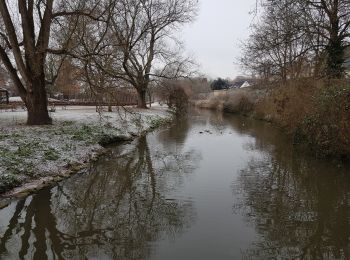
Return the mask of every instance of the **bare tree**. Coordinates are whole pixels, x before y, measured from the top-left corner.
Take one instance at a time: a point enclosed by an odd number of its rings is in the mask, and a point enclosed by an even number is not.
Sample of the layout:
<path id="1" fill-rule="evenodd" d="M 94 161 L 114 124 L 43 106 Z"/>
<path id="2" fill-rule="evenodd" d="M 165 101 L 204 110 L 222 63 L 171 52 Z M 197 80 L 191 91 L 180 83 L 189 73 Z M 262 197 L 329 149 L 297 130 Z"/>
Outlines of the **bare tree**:
<path id="1" fill-rule="evenodd" d="M 6 33 L 2 32 L 2 37 L 5 44 L 0 46 L 0 56 L 21 96 L 27 107 L 28 111 L 28 124 L 50 124 L 51 120 L 48 114 L 45 84 L 45 60 L 49 41 L 51 25 L 53 14 L 53 0 L 48 0 L 43 6 L 39 1 L 36 6 L 33 1 L 18 1 L 18 6 L 16 8 L 21 18 L 21 29 L 17 28 L 10 13 L 7 1 L 3 0 L 0 3 L 0 11 L 2 20 Z M 34 17 L 34 10 L 38 10 L 38 16 L 40 16 L 40 28 L 36 31 Z M 12 62 L 11 53 L 16 64 L 16 67 Z M 22 49 L 22 45 L 24 50 L 24 56 Z"/>
<path id="2" fill-rule="evenodd" d="M 344 51 L 348 44 L 350 21 L 350 0 L 301 0 L 306 21 L 308 23 L 306 27 L 307 31 L 317 37 L 322 37 L 325 41 L 325 45 L 323 46 L 327 54 L 326 72 L 329 78 L 339 78 L 344 76 L 344 69 L 343 65 L 344 61 Z"/>
<path id="3" fill-rule="evenodd" d="M 302 71 L 307 71 L 305 67 L 300 67 L 302 63 L 306 64 L 313 73 L 314 76 L 321 76 L 325 74 L 330 78 L 340 78 L 344 76 L 344 59 L 345 49 L 349 46 L 350 26 L 350 0 L 296 0 L 298 1 L 284 0 L 280 1 L 274 0 L 260 0 L 263 12 L 262 20 L 257 23 L 249 40 L 244 47 L 245 48 L 243 63 L 247 68 L 253 71 L 260 71 L 261 74 L 277 74 L 286 79 L 286 72 L 288 72 L 288 78 L 292 78 L 294 73 L 290 74 L 291 70 L 295 70 L 295 65 Z"/>
<path id="4" fill-rule="evenodd" d="M 62 54 L 69 47 L 66 43 L 59 46 L 51 46 L 54 42 L 51 37 L 53 29 L 60 26 L 63 21 L 72 17 L 76 17 L 83 16 L 96 19 L 93 15 L 95 10 L 99 5 L 101 1 L 97 0 L 85 1 L 78 0 L 74 1 L 60 0 L 61 1 L 47 0 L 20 0 L 16 3 L 3 0 L 0 1 L 1 31 L 0 57 L 11 77 L 28 111 L 27 125 L 37 125 L 50 124 L 52 121 L 47 111 L 46 73 L 45 68 L 48 54 Z M 51 47 L 60 47 L 58 49 Z"/>
<path id="5" fill-rule="evenodd" d="M 107 88 L 131 87 L 135 89 L 138 95 L 138 107 L 146 108 L 146 97 L 149 92 L 149 85 L 154 81 L 158 81 L 164 78 L 173 79 L 192 75 L 195 64 L 190 57 L 183 55 L 183 47 L 176 34 L 181 26 L 192 21 L 196 15 L 197 7 L 197 0 L 146 0 L 142 1 L 132 0 L 100 0 L 107 6 L 99 12 L 105 14 L 103 19 L 96 20 L 86 16 L 79 19 L 79 25 L 65 33 L 61 34 L 61 37 L 71 39 L 69 51 L 55 52 L 55 54 L 67 55 L 77 59 L 84 74 L 83 81 L 89 85 L 93 93 L 114 93 Z M 68 32 L 75 32 L 71 36 Z M 105 12 L 106 7 L 110 11 Z M 99 81 L 103 78 L 103 84 Z"/>
<path id="6" fill-rule="evenodd" d="M 133 0 L 121 0 L 117 2 L 112 20 L 112 36 L 116 44 L 115 49 L 115 58 L 119 60 L 121 65 L 114 74 L 136 89 L 138 96 L 138 107 L 142 108 L 146 108 L 146 96 L 149 85 L 153 77 L 169 77 L 176 78 L 183 74 L 187 66 L 191 63 L 189 59 L 180 57 L 178 53 L 182 50 L 170 47 L 173 46 L 179 46 L 179 42 L 175 38 L 174 33 L 181 25 L 191 22 L 196 15 L 197 5 L 197 0 L 145 0 L 141 1 Z"/>
<path id="7" fill-rule="evenodd" d="M 263 5 L 264 13 L 257 23 L 252 26 L 253 30 L 249 39 L 243 47 L 243 55 L 241 62 L 247 69 L 264 77 L 264 78 L 277 77 L 285 81 L 288 78 L 295 78 L 305 74 L 305 67 L 308 63 L 310 58 L 308 55 L 312 45 L 309 38 L 309 34 L 302 30 L 304 21 L 300 19 L 301 13 L 300 7 L 298 3 L 288 0 L 280 1 L 269 1 Z"/>

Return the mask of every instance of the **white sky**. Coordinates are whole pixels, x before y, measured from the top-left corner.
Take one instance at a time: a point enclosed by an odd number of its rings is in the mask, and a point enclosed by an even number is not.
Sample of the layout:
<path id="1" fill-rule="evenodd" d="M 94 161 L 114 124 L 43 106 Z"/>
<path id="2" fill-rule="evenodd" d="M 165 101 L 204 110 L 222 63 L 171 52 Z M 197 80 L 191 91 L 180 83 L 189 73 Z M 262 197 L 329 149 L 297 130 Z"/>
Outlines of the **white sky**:
<path id="1" fill-rule="evenodd" d="M 249 27 L 254 17 L 248 13 L 254 9 L 256 0 L 200 0 L 200 7 L 199 14 L 195 22 L 185 28 L 183 37 L 187 51 L 193 54 L 194 57 L 201 66 L 200 71 L 211 78 L 220 77 L 224 78 L 228 77 L 233 78 L 238 75 L 242 75 L 243 73 L 239 66 L 234 64 L 241 53 L 239 46 L 241 41 L 247 38 L 249 34 Z"/>

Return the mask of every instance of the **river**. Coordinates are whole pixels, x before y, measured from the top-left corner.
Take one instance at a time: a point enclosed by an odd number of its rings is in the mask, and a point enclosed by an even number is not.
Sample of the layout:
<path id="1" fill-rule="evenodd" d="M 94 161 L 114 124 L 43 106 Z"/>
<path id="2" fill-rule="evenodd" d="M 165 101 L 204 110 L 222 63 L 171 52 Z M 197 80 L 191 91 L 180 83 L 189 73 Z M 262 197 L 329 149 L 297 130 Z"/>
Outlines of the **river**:
<path id="1" fill-rule="evenodd" d="M 192 111 L 189 116 L 176 122 L 173 126 L 160 129 L 130 143 L 111 148 L 109 153 L 83 173 L 78 174 L 51 188 L 47 188 L 25 199 L 14 201 L 0 212 L 0 259 L 202 259 L 350 259 L 350 177 L 349 166 L 328 160 L 315 159 L 293 145 L 283 132 L 266 123 L 241 117 L 205 111 Z"/>

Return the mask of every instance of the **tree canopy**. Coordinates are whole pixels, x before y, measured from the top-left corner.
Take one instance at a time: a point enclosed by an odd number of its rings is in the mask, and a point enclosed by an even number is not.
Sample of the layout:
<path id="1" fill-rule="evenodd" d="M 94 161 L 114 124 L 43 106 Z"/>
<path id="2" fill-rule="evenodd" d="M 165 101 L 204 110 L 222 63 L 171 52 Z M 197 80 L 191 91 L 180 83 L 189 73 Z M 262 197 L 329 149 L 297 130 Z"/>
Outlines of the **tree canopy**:
<path id="1" fill-rule="evenodd" d="M 221 78 L 219 78 L 215 80 L 211 83 L 211 86 L 212 90 L 219 90 L 228 89 L 230 87 L 230 83 L 228 82 L 229 81 Z"/>

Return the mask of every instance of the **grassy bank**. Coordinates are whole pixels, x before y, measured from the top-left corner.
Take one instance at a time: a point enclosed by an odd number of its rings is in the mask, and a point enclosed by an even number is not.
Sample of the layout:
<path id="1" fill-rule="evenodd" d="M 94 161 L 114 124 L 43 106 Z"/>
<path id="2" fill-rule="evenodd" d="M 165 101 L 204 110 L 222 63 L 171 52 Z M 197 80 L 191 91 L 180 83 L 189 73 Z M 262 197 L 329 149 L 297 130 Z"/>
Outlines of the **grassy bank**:
<path id="1" fill-rule="evenodd" d="M 64 178 L 80 170 L 105 151 L 105 145 L 130 140 L 144 133 L 170 121 L 172 116 L 164 109 L 160 108 L 145 110 L 128 109 L 129 111 L 121 110 L 117 112 L 97 114 L 93 108 L 80 107 L 82 108 L 69 108 L 65 110 L 59 110 L 52 114 L 54 121 L 53 126 L 31 127 L 24 125 L 26 115 L 25 111 L 17 112 L 0 112 L 0 194 L 8 195 L 28 192 Z M 19 186 L 19 189 L 11 190 Z"/>
<path id="2" fill-rule="evenodd" d="M 196 102 L 196 106 L 204 108 L 215 109 L 230 113 L 237 113 L 263 120 L 268 121 L 283 128 L 293 139 L 295 143 L 305 145 L 314 153 L 318 156 L 327 157 L 336 157 L 344 159 L 350 159 L 350 83 L 345 81 L 336 81 L 305 79 L 304 80 L 292 81 L 282 84 L 277 84 L 224 92 L 211 97 L 207 100 Z"/>

